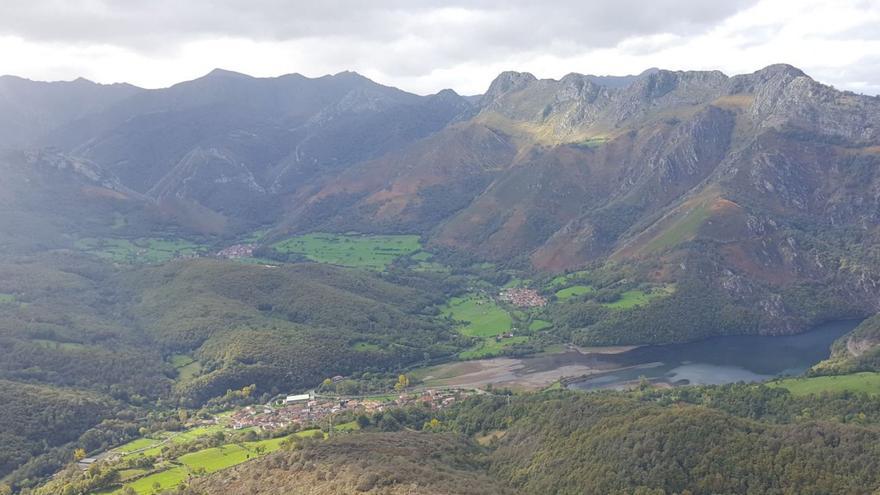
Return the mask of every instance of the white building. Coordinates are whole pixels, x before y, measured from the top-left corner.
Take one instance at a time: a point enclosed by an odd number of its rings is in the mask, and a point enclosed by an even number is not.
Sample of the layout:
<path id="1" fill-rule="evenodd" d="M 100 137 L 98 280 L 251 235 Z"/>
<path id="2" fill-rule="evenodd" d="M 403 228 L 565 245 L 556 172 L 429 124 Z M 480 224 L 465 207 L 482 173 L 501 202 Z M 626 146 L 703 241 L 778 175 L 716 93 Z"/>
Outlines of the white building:
<path id="1" fill-rule="evenodd" d="M 289 405 L 297 403 L 306 402 L 311 399 L 311 393 L 306 394 L 292 395 L 287 396 L 284 400 L 284 405 Z"/>

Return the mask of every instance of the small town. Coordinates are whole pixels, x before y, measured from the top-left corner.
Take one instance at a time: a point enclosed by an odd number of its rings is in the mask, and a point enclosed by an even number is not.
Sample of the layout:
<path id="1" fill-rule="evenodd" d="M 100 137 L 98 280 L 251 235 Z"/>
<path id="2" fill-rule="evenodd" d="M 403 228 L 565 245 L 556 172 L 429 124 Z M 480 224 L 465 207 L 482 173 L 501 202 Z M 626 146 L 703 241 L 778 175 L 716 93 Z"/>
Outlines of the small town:
<path id="1" fill-rule="evenodd" d="M 547 300 L 539 294 L 537 290 L 529 288 L 509 288 L 501 291 L 499 295 L 499 299 L 519 307 L 542 307 L 547 304 Z"/>
<path id="2" fill-rule="evenodd" d="M 232 428 L 236 430 L 255 427 L 265 430 L 277 430 L 296 424 L 302 427 L 320 425 L 335 415 L 344 412 L 371 414 L 392 408 L 421 405 L 432 410 L 441 410 L 477 392 L 472 390 L 454 389 L 429 389 L 415 393 L 403 393 L 392 399 L 386 397 L 378 398 L 353 398 L 322 396 L 316 395 L 312 392 L 304 394 L 287 396 L 274 404 L 249 406 L 235 412 L 230 419 Z"/>
<path id="3" fill-rule="evenodd" d="M 255 244 L 236 244 L 222 249 L 216 253 L 217 257 L 229 259 L 233 259 L 251 257 L 256 246 Z"/>

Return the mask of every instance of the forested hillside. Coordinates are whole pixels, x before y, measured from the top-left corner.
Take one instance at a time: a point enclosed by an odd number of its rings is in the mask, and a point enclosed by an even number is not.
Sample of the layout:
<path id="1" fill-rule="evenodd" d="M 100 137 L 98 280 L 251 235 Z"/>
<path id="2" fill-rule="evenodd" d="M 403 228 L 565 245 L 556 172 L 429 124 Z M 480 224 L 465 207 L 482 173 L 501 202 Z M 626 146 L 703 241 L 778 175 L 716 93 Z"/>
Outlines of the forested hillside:
<path id="1" fill-rule="evenodd" d="M 371 274 L 326 266 L 293 265 L 279 267 L 201 260 L 173 263 L 159 268 L 148 268 L 127 274 L 127 282 L 138 295 L 131 311 L 137 322 L 166 353 L 191 353 L 202 365 L 202 374 L 192 380 L 178 384 L 175 391 L 183 397 L 199 402 L 222 394 L 228 389 L 257 384 L 259 392 L 275 393 L 314 385 L 327 377 L 371 369 L 396 369 L 411 363 L 451 355 L 464 344 L 446 325 L 431 318 L 430 305 L 442 299 L 442 291 L 432 291 L 393 284 Z"/>
<path id="2" fill-rule="evenodd" d="M 876 315 L 862 322 L 857 328 L 834 343 L 831 357 L 814 367 L 813 371 L 818 374 L 843 374 L 864 371 L 880 371 L 880 315 Z"/>
<path id="3" fill-rule="evenodd" d="M 433 306 L 443 300 L 446 287 L 430 278 L 404 277 L 392 282 L 390 276 L 330 266 L 299 264 L 272 266 L 216 260 L 181 260 L 163 265 L 117 266 L 69 251 L 4 258 L 0 265 L 0 375 L 5 415 L 0 422 L 5 449 L 0 467 L 0 477 L 34 459 L 33 466 L 15 475 L 15 479 L 47 475 L 71 459 L 73 441 L 94 451 L 137 432 L 138 424 L 127 424 L 128 433 L 92 433 L 92 438 L 80 436 L 121 409 L 142 406 L 150 408 L 159 403 L 196 407 L 231 390 L 254 385 L 255 398 L 315 386 L 331 375 L 390 371 L 456 353 L 469 343 L 433 314 Z M 186 373 L 177 364 L 180 359 L 190 363 Z"/>
<path id="4" fill-rule="evenodd" d="M 365 431 L 299 446 L 238 467 L 234 471 L 199 479 L 180 492 L 188 494 L 208 494 L 225 488 L 254 494 L 307 493 L 315 495 L 342 493 L 396 493 L 649 494 L 873 494 L 880 486 L 880 450 L 880 400 L 866 396 L 839 394 L 798 398 L 783 390 L 751 385 L 655 391 L 592 393 L 551 392 L 514 397 L 486 395 L 469 400 L 430 423 L 431 412 L 418 408 L 365 418 Z"/>

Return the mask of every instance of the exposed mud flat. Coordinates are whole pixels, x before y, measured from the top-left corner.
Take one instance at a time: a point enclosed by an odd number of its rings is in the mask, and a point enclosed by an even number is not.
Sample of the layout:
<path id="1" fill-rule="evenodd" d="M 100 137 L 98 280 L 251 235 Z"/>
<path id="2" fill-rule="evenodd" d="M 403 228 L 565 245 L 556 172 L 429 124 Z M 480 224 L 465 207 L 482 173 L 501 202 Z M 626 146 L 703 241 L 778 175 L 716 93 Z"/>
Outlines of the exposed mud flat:
<path id="1" fill-rule="evenodd" d="M 578 389 L 627 388 L 634 386 L 644 377 L 657 386 L 673 386 L 693 384 L 719 384 L 737 382 L 754 382 L 785 375 L 798 375 L 830 354 L 830 346 L 833 341 L 853 328 L 858 322 L 847 321 L 824 324 L 804 334 L 781 336 L 738 336 L 718 337 L 698 342 L 659 346 L 625 346 L 582 348 L 571 346 L 561 352 L 522 358 L 496 358 L 444 364 L 418 371 L 427 386 L 441 387 L 484 388 L 489 385 L 517 390 L 534 390 L 546 388 L 563 379 L 569 387 Z"/>

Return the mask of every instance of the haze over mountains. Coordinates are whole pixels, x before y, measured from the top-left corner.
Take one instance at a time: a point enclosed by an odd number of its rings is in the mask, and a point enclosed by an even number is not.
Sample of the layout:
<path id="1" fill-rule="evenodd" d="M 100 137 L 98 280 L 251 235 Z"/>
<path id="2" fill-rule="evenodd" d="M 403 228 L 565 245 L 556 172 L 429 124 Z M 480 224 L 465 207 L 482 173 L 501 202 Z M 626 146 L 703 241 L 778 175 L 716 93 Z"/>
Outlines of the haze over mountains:
<path id="1" fill-rule="evenodd" d="M 437 407 L 431 388 L 483 366 L 465 360 L 502 357 L 505 379 L 517 373 L 523 356 L 581 355 L 577 346 L 669 344 L 727 335 L 796 333 L 826 321 L 866 318 L 880 309 L 880 98 L 843 92 L 815 81 L 795 67 L 780 63 L 747 75 L 653 69 L 623 77 L 569 74 L 559 80 L 539 79 L 528 73 L 504 72 L 478 97 L 447 90 L 424 97 L 379 84 L 350 71 L 313 79 L 296 74 L 264 79 L 222 70 L 160 90 L 78 81 L 45 84 L 9 76 L 0 77 L 0 402 L 0 494 L 53 495 L 112 493 L 315 493 L 870 493 L 880 485 L 877 446 L 880 398 L 850 391 L 876 376 L 880 353 L 878 315 L 835 342 L 830 357 L 809 372 L 844 384 L 821 396 L 793 393 L 805 383 L 681 387 L 682 380 L 631 383 L 635 390 L 592 394 L 564 389 L 574 370 L 559 364 L 552 389 L 533 393 L 456 390 Z M 348 435 L 322 440 L 336 416 L 307 417 L 278 427 L 234 429 L 218 416 L 274 414 L 277 398 L 318 388 L 342 409 L 345 397 L 367 394 L 383 405 L 410 387 L 409 376 L 426 396 L 394 407 L 340 412 Z M 110 454 L 84 471 L 71 465 L 72 453 L 92 455 Z M 243 457 L 219 467 L 204 459 L 230 448 Z M 612 370 L 586 367 L 600 379 Z M 295 430 L 312 427 L 308 441 Z"/>
<path id="2" fill-rule="evenodd" d="M 273 236 L 308 231 L 418 233 L 431 247 L 554 273 L 606 261 L 630 266 L 647 279 L 663 283 L 695 275 L 744 305 L 757 306 L 761 329 L 798 328 L 828 316 L 821 308 L 806 316 L 785 295 L 812 291 L 848 301 L 839 314 L 864 314 L 878 310 L 878 254 L 868 247 L 877 240 L 880 180 L 876 173 L 880 152 L 880 98 L 838 91 L 787 65 L 775 65 L 750 74 L 729 77 L 719 72 L 676 72 L 652 69 L 634 77 L 601 77 L 570 74 L 559 80 L 539 80 L 527 73 L 502 72 L 480 98 L 465 98 L 449 90 L 428 96 L 413 95 L 348 72 L 312 79 L 295 74 L 265 80 L 222 70 L 165 89 L 145 90 L 127 85 L 102 86 L 83 80 L 45 84 L 7 76 L 0 79 L 0 130 L 0 145 L 7 150 L 1 182 L 7 206 L 35 222 L 56 225 L 44 231 L 46 245 L 63 243 L 64 223 L 84 221 L 77 209 L 125 209 L 185 231 L 229 235 L 268 225 Z M 5 220 L 9 248 L 21 237 L 40 237 L 36 228 L 22 235 L 20 217 Z"/>

